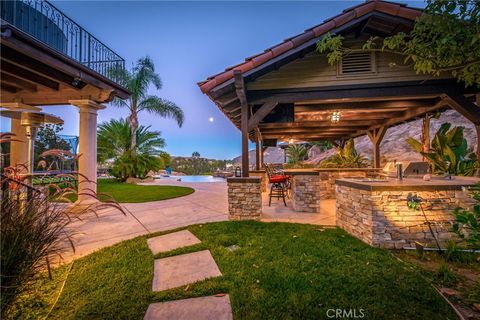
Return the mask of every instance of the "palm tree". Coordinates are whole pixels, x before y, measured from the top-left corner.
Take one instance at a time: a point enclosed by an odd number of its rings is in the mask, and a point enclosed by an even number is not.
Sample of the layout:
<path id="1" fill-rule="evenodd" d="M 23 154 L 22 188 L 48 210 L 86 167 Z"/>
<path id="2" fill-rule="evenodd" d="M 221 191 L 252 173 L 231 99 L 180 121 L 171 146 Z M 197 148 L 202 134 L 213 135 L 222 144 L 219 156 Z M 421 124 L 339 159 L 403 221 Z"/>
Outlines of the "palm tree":
<path id="1" fill-rule="evenodd" d="M 121 118 L 120 120 L 113 119 L 107 122 L 100 124 L 97 133 L 97 147 L 98 153 L 97 157 L 99 162 L 103 162 L 109 159 L 117 158 L 133 150 L 131 146 L 131 133 L 129 120 Z M 140 125 L 137 130 L 135 139 L 136 143 L 135 152 L 140 155 L 145 154 L 153 156 L 158 156 L 162 154 L 161 148 L 165 147 L 165 143 L 164 139 L 160 137 L 161 132 L 155 131 L 149 131 L 150 126 L 144 126 Z"/>
<path id="2" fill-rule="evenodd" d="M 131 132 L 131 141 L 130 146 L 132 153 L 136 153 L 137 137 L 137 131 L 139 127 L 138 114 L 143 111 L 163 117 L 173 118 L 181 128 L 184 121 L 184 114 L 181 108 L 172 102 L 154 95 L 149 95 L 147 91 L 150 85 L 153 85 L 157 90 L 161 89 L 162 85 L 160 77 L 155 71 L 154 64 L 150 57 L 147 56 L 138 60 L 136 65 L 129 71 L 119 67 L 115 67 L 110 70 L 110 74 L 116 79 L 126 88 L 132 93 L 127 101 L 116 98 L 113 102 L 116 106 L 128 108 L 130 112 L 128 119 Z"/>

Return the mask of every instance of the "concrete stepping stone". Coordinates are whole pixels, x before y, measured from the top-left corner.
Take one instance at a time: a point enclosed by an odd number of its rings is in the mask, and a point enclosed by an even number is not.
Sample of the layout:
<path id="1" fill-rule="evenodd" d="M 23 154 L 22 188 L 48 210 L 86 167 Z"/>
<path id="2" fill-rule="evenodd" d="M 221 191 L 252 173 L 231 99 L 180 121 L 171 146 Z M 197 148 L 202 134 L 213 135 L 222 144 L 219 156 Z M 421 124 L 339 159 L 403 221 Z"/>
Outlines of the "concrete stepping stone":
<path id="1" fill-rule="evenodd" d="M 161 291 L 179 287 L 206 279 L 222 275 L 209 250 L 204 250 L 202 251 L 154 260 L 154 274 L 152 288 L 153 291 Z"/>
<path id="2" fill-rule="evenodd" d="M 233 320 L 229 296 L 225 295 L 226 296 L 211 296 L 187 299 L 150 304 L 145 315 L 144 320 L 170 319 L 181 320 L 213 320 Z"/>
<path id="3" fill-rule="evenodd" d="M 147 243 L 150 249 L 154 255 L 160 253 L 167 252 L 176 249 L 197 244 L 202 242 L 193 234 L 187 230 L 182 230 L 180 231 L 171 233 L 147 239 Z"/>

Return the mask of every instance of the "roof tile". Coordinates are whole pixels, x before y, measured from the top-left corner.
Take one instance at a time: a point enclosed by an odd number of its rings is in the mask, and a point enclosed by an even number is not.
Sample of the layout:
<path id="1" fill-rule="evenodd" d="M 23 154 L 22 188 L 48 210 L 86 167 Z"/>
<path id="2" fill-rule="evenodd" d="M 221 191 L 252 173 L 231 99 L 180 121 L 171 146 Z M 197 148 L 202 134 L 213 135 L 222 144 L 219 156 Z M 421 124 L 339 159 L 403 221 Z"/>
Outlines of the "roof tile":
<path id="1" fill-rule="evenodd" d="M 355 18 L 355 12 L 353 11 L 349 11 L 351 12 L 347 12 L 339 16 L 334 19 L 335 25 L 335 27 L 339 27 L 352 20 Z"/>
<path id="2" fill-rule="evenodd" d="M 294 47 L 296 47 L 306 42 L 315 37 L 315 35 L 313 31 L 311 30 L 309 31 L 307 31 L 304 33 L 295 37 L 296 38 L 291 39 L 292 44 L 293 42 Z"/>
<path id="3" fill-rule="evenodd" d="M 262 64 L 272 58 L 273 58 L 273 53 L 270 51 L 268 51 L 263 53 L 259 55 L 258 55 L 252 59 L 252 61 L 255 67 L 261 64 Z"/>
<path id="4" fill-rule="evenodd" d="M 357 6 L 354 10 L 355 13 L 357 18 L 362 16 L 374 10 L 375 8 L 375 2 L 370 2 L 362 6 Z"/>
<path id="5" fill-rule="evenodd" d="M 422 12 L 414 9 L 408 8 L 400 8 L 399 13 L 398 11 L 398 16 L 406 19 L 413 20 L 414 20 L 422 15 Z"/>
<path id="6" fill-rule="evenodd" d="M 326 33 L 335 27 L 335 22 L 332 20 L 318 26 L 313 29 L 315 36 L 317 37 Z"/>
<path id="7" fill-rule="evenodd" d="M 294 47 L 292 42 L 290 41 L 286 41 L 288 42 L 284 42 L 276 46 L 271 48 L 271 50 L 273 54 L 274 57 L 276 57 L 281 54 L 293 48 Z"/>

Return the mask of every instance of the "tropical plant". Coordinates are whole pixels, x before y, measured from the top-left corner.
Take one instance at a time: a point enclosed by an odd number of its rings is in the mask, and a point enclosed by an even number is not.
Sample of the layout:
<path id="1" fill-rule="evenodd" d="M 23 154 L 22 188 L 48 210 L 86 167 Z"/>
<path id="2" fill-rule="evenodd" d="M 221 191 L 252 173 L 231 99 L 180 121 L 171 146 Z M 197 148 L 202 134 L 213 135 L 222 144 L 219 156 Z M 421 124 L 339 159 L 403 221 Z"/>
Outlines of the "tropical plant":
<path id="1" fill-rule="evenodd" d="M 415 23 L 412 31 L 408 34 L 402 32 L 383 39 L 376 37 L 370 38 L 363 46 L 362 50 L 373 51 L 389 52 L 403 56 L 405 63 L 412 63 L 414 71 L 436 75 L 445 72 L 451 74 L 467 86 L 474 84 L 480 87 L 480 1 L 462 0 L 427 0 L 425 11 Z M 317 44 L 317 50 L 322 53 L 327 53 L 328 62 L 332 64 L 340 61 L 343 55 L 348 54 L 352 50 L 343 47 L 343 37 L 339 35 L 326 34 Z"/>
<path id="2" fill-rule="evenodd" d="M 113 164 L 111 170 L 112 175 L 121 181 L 125 181 L 129 178 L 134 178 L 145 179 L 150 171 L 159 171 L 163 167 L 164 167 L 162 159 L 159 157 L 148 154 L 142 154 L 138 153 L 134 154 L 128 150 L 126 153 L 116 159 Z"/>
<path id="3" fill-rule="evenodd" d="M 62 253 L 70 249 L 75 250 L 73 240 L 75 233 L 71 227 L 71 223 L 91 212 L 97 213 L 101 208 L 112 207 L 125 214 L 124 210 L 114 201 L 109 200 L 105 203 L 95 202 L 85 207 L 76 206 L 72 207 L 55 201 L 70 201 L 68 195 L 77 193 L 72 183 L 63 181 L 61 186 L 51 183 L 43 190 L 35 188 L 13 178 L 11 173 L 18 170 L 13 167 L 6 167 L 2 173 L 0 183 L 2 187 L 0 217 L 0 260 L 1 265 L 0 282 L 0 289 L 1 315 L 2 319 L 8 318 L 13 306 L 20 295 L 29 289 L 29 284 L 33 281 L 36 274 L 46 269 L 50 270 L 50 261 L 62 257 Z M 89 196 L 96 198 L 95 193 Z M 46 194 L 51 191 L 51 195 Z"/>
<path id="4" fill-rule="evenodd" d="M 288 163 L 295 165 L 297 165 L 306 159 L 308 152 L 307 148 L 304 145 L 300 144 L 292 144 L 286 149 L 286 153 L 288 157 Z"/>
<path id="5" fill-rule="evenodd" d="M 331 168 L 356 168 L 367 167 L 368 163 L 367 159 L 360 154 L 355 148 L 354 141 L 353 139 L 349 139 L 345 144 L 343 148 L 339 147 L 334 155 L 320 162 L 320 167 Z"/>
<path id="6" fill-rule="evenodd" d="M 470 246 L 476 249 L 480 249 L 480 183 L 471 188 L 472 197 L 476 202 L 471 209 L 472 210 L 461 208 L 456 208 L 453 213 L 456 219 L 453 225 L 452 230 L 462 239 Z"/>
<path id="7" fill-rule="evenodd" d="M 161 150 L 165 145 L 165 141 L 160 136 L 161 133 L 157 131 L 149 131 L 150 126 L 139 126 L 136 132 L 136 143 L 135 152 L 132 151 L 131 140 L 132 131 L 130 129 L 128 120 L 123 119 L 117 120 L 113 119 L 100 125 L 98 131 L 97 146 L 98 150 L 97 157 L 99 162 L 104 162 L 113 158 L 112 174 L 119 179 L 124 181 L 130 177 L 139 178 L 145 178 L 149 171 L 157 171 L 164 166 L 164 162 L 162 158 L 163 151 Z"/>
<path id="8" fill-rule="evenodd" d="M 137 131 L 139 127 L 139 123 L 138 116 L 141 111 L 146 111 L 157 116 L 173 118 L 181 128 L 184 121 L 184 114 L 181 108 L 172 102 L 154 95 L 149 95 L 147 91 L 152 84 L 159 91 L 162 86 L 161 79 L 155 70 L 153 61 L 147 56 L 138 60 L 136 65 L 129 71 L 123 68 L 119 67 L 112 68 L 109 72 L 115 79 L 119 79 L 120 83 L 132 93 L 128 100 L 114 99 L 113 103 L 117 106 L 127 108 L 130 113 L 128 120 L 131 132 L 130 137 L 130 149 L 134 155 L 137 151 Z"/>
<path id="9" fill-rule="evenodd" d="M 467 176 L 472 176 L 479 164 L 476 154 L 469 149 L 466 139 L 464 137 L 464 127 L 460 126 L 451 128 L 451 123 L 443 123 L 435 135 L 431 143 L 430 151 L 426 152 L 423 151 L 423 145 L 420 141 L 416 140 L 411 137 L 407 139 L 407 143 L 417 152 L 426 158 L 430 163 L 432 171 L 437 174 L 449 174 Z"/>

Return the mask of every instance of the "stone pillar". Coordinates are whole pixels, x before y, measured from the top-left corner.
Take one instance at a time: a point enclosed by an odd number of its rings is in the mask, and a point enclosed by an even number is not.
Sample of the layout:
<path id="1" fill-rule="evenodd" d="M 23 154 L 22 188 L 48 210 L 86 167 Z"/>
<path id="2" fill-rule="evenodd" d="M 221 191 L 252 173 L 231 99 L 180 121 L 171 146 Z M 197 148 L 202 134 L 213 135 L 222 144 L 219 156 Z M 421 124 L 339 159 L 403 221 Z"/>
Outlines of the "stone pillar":
<path id="1" fill-rule="evenodd" d="M 293 175 L 292 180 L 292 201 L 293 207 L 295 211 L 299 212 L 320 213 L 320 176 L 318 172 L 313 172 L 311 173 L 303 173 L 300 175 Z"/>
<path id="2" fill-rule="evenodd" d="M 106 107 L 91 100 L 70 100 L 69 103 L 79 108 L 80 117 L 79 136 L 79 149 L 78 170 L 79 174 L 78 181 L 78 190 L 79 194 L 78 198 L 78 202 L 86 202 L 97 201 L 92 196 L 96 194 L 97 168 L 97 111 L 105 108 Z"/>
<path id="3" fill-rule="evenodd" d="M 261 192 L 267 192 L 268 186 L 268 178 L 265 170 L 253 170 L 255 171 L 250 171 L 250 177 L 260 177 L 261 179 Z"/>
<path id="4" fill-rule="evenodd" d="M 11 119 L 11 132 L 16 135 L 12 138 L 15 140 L 20 140 L 18 141 L 12 141 L 10 145 L 10 166 L 21 165 L 28 165 L 28 145 L 26 127 L 21 125 L 21 119 Z"/>
<path id="5" fill-rule="evenodd" d="M 261 215 L 262 210 L 261 187 L 261 177 L 247 177 L 249 178 L 241 177 L 236 177 L 234 178 L 227 178 L 228 192 L 229 216 L 229 220 L 259 220 Z"/>

